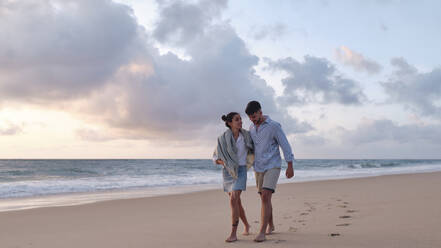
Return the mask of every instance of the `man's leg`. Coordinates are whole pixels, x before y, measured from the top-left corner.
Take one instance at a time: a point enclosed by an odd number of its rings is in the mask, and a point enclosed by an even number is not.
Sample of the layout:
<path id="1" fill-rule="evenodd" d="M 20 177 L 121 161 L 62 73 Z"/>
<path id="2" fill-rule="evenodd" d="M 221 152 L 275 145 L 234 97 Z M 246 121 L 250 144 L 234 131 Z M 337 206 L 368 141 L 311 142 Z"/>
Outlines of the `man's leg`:
<path id="1" fill-rule="evenodd" d="M 271 208 L 270 215 L 267 228 L 266 233 L 267 235 L 272 234 L 272 233 L 275 229 L 274 223 L 273 220 L 273 210 L 272 205 L 271 203 Z"/>
<path id="2" fill-rule="evenodd" d="M 272 205 L 271 200 L 273 191 L 266 189 L 262 189 L 260 197 L 261 197 L 261 224 L 259 233 L 254 240 L 257 242 L 261 242 L 265 240 L 265 235 L 267 228 L 268 225 L 270 221 L 270 218 L 272 214 Z"/>
<path id="3" fill-rule="evenodd" d="M 275 191 L 280 173 L 280 168 L 273 168 L 268 170 L 263 173 L 256 173 L 256 181 L 260 194 L 262 207 L 261 210 L 261 228 L 259 234 L 256 236 L 255 241 L 260 242 L 265 240 L 265 234 L 269 234 L 274 231 L 273 212 L 271 198 L 272 200 L 272 195 Z"/>

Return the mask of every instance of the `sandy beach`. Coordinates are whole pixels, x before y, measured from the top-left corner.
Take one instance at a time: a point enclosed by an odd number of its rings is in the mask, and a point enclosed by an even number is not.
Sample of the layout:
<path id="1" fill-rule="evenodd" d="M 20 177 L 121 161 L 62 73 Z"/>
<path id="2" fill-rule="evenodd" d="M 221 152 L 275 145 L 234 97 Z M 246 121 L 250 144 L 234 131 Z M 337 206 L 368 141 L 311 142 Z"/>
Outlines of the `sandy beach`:
<path id="1" fill-rule="evenodd" d="M 366 178 L 280 184 L 273 199 L 276 230 L 274 234 L 267 236 L 267 241 L 262 244 L 253 243 L 254 235 L 248 236 L 239 235 L 239 241 L 231 244 L 224 243 L 230 228 L 230 212 L 227 195 L 220 190 L 214 190 L 185 194 L 133 199 L 115 200 L 75 206 L 41 208 L 0 213 L 0 248 L 17 247 L 204 247 L 399 247 L 441 247 L 441 172 L 430 173 L 383 176 Z M 251 232 L 255 234 L 259 225 L 260 204 L 255 187 L 250 187 L 241 197 L 252 227 Z M 243 231 L 243 225 L 239 225 L 239 232 Z"/>

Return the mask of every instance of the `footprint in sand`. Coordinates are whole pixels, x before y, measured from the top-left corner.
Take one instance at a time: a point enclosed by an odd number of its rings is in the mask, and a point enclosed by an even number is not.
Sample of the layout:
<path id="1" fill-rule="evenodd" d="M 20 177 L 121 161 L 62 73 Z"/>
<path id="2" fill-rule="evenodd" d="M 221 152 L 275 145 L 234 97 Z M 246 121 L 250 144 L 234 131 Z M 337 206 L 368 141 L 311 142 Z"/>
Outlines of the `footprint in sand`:
<path id="1" fill-rule="evenodd" d="M 301 213 L 300 215 L 302 216 L 310 214 L 308 213 Z"/>
<path id="2" fill-rule="evenodd" d="M 284 242 L 286 242 L 286 240 L 276 240 L 275 242 L 276 244 Z"/>
<path id="3" fill-rule="evenodd" d="M 300 223 L 305 222 L 305 220 L 297 220 L 299 221 L 296 221 Z"/>
<path id="4" fill-rule="evenodd" d="M 342 223 L 344 224 L 338 224 L 335 226 L 348 226 L 351 224 L 347 223 Z"/>
<path id="5" fill-rule="evenodd" d="M 305 202 L 304 205 L 306 205 L 309 209 L 305 211 L 307 211 L 311 212 L 317 209 L 312 205 L 316 205 L 313 203 Z"/>
<path id="6" fill-rule="evenodd" d="M 296 232 L 297 230 L 297 228 L 293 227 L 289 227 L 288 231 L 292 232 Z"/>
<path id="7" fill-rule="evenodd" d="M 333 237 L 340 236 L 340 234 L 338 233 L 330 233 L 329 236 Z"/>
<path id="8" fill-rule="evenodd" d="M 347 215 L 342 215 L 344 216 L 339 216 L 339 218 L 346 219 L 347 218 L 351 218 L 351 216 Z"/>
<path id="9" fill-rule="evenodd" d="M 337 207 L 343 208 L 347 208 L 347 205 L 340 205 Z"/>
<path id="10" fill-rule="evenodd" d="M 358 211 L 356 210 L 350 210 L 352 209 L 345 211 L 348 213 L 354 213 Z"/>
<path id="11" fill-rule="evenodd" d="M 254 220 L 254 223 L 258 223 L 260 222 L 256 220 L 255 222 Z"/>

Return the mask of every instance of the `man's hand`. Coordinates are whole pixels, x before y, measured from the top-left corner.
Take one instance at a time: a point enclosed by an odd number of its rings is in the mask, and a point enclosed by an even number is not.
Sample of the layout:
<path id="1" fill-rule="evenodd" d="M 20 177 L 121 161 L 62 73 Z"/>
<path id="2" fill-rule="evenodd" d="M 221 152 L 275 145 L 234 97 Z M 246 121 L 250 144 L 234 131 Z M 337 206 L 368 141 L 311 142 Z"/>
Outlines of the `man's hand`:
<path id="1" fill-rule="evenodd" d="M 217 159 L 216 162 L 216 164 L 220 164 L 224 166 L 224 164 L 223 160 L 219 159 Z"/>
<path id="2" fill-rule="evenodd" d="M 288 179 L 293 177 L 294 176 L 294 172 L 293 165 L 292 161 L 290 162 L 288 162 L 288 168 L 286 170 L 286 176 Z"/>

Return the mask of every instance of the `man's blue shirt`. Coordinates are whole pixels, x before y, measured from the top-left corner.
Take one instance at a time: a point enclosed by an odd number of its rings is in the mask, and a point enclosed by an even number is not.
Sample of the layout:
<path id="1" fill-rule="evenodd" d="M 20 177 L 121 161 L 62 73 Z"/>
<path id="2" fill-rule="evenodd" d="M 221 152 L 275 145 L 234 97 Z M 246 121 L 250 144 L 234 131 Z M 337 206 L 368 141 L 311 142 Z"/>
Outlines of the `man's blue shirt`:
<path id="1" fill-rule="evenodd" d="M 285 161 L 288 162 L 293 161 L 294 156 L 292 152 L 291 147 L 279 123 L 272 120 L 267 116 L 263 116 L 267 119 L 257 128 L 254 124 L 251 124 L 250 129 L 250 134 L 254 143 L 255 149 L 255 153 L 254 170 L 257 172 L 263 172 L 269 169 L 274 168 L 281 168 L 281 158 L 279 149 L 279 145 L 281 147 L 284 154 Z"/>

